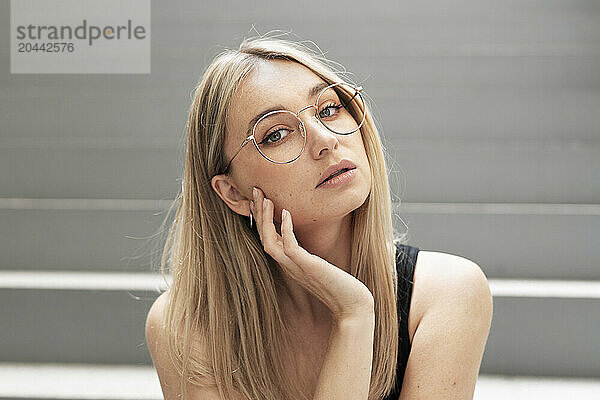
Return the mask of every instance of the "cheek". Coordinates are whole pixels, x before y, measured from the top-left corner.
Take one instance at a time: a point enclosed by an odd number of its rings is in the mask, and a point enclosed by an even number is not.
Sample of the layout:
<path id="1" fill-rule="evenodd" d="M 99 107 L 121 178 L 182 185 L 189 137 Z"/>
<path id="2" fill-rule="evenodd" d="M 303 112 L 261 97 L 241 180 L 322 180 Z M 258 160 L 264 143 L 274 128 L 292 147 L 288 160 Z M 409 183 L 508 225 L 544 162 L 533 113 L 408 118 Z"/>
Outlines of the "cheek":
<path id="1" fill-rule="evenodd" d="M 296 198 L 298 189 L 302 183 L 303 177 L 299 175 L 298 170 L 293 170 L 273 164 L 265 166 L 259 169 L 254 170 L 251 174 L 254 185 L 262 189 L 265 196 L 273 201 L 276 207 L 284 207 Z"/>
<path id="2" fill-rule="evenodd" d="M 298 210 L 305 207 L 310 208 L 312 191 L 319 178 L 304 171 L 301 167 L 296 170 L 282 173 L 279 170 L 279 175 L 271 175 L 265 179 L 263 179 L 265 195 L 271 198 L 279 209 L 283 208 L 296 209 Z"/>

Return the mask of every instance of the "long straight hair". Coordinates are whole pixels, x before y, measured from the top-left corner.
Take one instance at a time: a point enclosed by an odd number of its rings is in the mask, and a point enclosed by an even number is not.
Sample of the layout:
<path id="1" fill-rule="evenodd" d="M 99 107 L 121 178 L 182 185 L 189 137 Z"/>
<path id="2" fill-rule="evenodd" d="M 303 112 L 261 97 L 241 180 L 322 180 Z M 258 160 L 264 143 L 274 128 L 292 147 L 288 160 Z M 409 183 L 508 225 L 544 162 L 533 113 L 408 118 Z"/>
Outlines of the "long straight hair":
<path id="1" fill-rule="evenodd" d="M 169 301 L 164 321 L 168 338 L 168 353 L 181 378 L 181 391 L 186 399 L 188 384 L 202 386 L 214 381 L 222 398 L 233 398 L 236 393 L 250 399 L 310 399 L 313 394 L 302 391 L 304 376 L 288 376 L 285 355 L 293 335 L 285 325 L 277 291 L 282 281 L 281 270 L 264 250 L 257 229 L 249 227 L 248 218 L 232 211 L 212 189 L 211 178 L 225 169 L 226 114 L 233 96 L 242 81 L 258 63 L 273 60 L 285 60 L 302 64 L 328 83 L 349 81 L 340 77 L 346 73 L 324 57 L 301 43 L 274 37 L 256 37 L 243 40 L 238 49 L 227 49 L 215 56 L 196 86 L 187 124 L 182 191 L 172 204 L 168 214 L 179 203 L 162 252 L 160 267 L 162 273 L 171 275 L 172 281 L 168 290 Z M 350 273 L 366 285 L 374 295 L 375 319 L 373 356 L 369 399 L 379 400 L 395 388 L 398 348 L 397 279 L 395 265 L 395 233 L 392 221 L 392 203 L 383 146 L 366 98 L 364 110 L 350 110 L 354 117 L 361 112 L 366 112 L 366 119 L 360 130 L 370 167 L 371 189 L 368 198 L 352 215 L 352 248 Z M 197 345 L 207 350 L 205 358 L 200 358 Z"/>

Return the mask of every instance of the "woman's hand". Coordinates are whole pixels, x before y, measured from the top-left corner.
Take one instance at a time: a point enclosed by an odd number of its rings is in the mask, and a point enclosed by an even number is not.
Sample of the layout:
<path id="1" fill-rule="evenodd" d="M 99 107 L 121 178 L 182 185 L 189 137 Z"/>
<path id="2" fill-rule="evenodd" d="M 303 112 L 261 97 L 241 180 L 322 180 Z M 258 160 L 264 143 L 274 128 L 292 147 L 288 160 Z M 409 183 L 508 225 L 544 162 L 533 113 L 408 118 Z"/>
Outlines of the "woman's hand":
<path id="1" fill-rule="evenodd" d="M 293 230 L 292 215 L 286 210 L 282 209 L 281 236 L 277 232 L 273 221 L 274 205 L 271 200 L 265 198 L 261 189 L 254 189 L 254 200 L 251 204 L 251 208 L 264 249 L 281 266 L 285 273 L 320 300 L 330 309 L 333 317 L 336 321 L 372 313 L 374 305 L 373 296 L 369 289 L 359 280 L 346 272 L 316 255 L 311 254 L 297 243 Z"/>

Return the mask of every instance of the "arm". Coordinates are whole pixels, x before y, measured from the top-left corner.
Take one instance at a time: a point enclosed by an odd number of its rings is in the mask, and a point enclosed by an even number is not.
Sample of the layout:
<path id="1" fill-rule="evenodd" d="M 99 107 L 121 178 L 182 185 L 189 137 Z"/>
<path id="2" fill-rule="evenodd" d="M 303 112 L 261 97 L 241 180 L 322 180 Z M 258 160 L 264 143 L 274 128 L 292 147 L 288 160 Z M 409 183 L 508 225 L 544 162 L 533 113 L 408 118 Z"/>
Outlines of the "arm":
<path id="1" fill-rule="evenodd" d="M 367 399 L 369 391 L 372 365 L 374 327 L 374 312 L 347 319 L 334 323 L 327 352 L 319 375 L 314 398 L 315 400 L 356 399 Z"/>
<path id="2" fill-rule="evenodd" d="M 434 252 L 420 252 L 419 263 L 415 271 L 415 284 L 413 290 L 413 301 L 422 301 L 419 305 L 424 311 L 414 334 L 411 351 L 405 372 L 404 382 L 399 400 L 415 400 L 436 399 L 461 400 L 472 399 L 492 319 L 493 305 L 492 298 L 486 277 L 478 265 L 467 259 L 449 254 Z"/>

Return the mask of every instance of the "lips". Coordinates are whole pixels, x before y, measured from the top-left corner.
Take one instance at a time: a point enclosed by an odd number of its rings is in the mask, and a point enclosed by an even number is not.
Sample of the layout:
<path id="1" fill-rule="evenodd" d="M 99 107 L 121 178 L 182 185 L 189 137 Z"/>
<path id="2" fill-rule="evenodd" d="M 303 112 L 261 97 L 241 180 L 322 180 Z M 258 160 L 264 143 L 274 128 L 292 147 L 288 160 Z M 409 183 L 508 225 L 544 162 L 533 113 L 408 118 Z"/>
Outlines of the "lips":
<path id="1" fill-rule="evenodd" d="M 340 171 L 347 170 L 355 169 L 356 165 L 351 161 L 346 159 L 342 159 L 340 163 L 328 167 L 322 175 L 316 187 L 317 187 L 327 180 L 336 175 L 340 173 Z"/>

